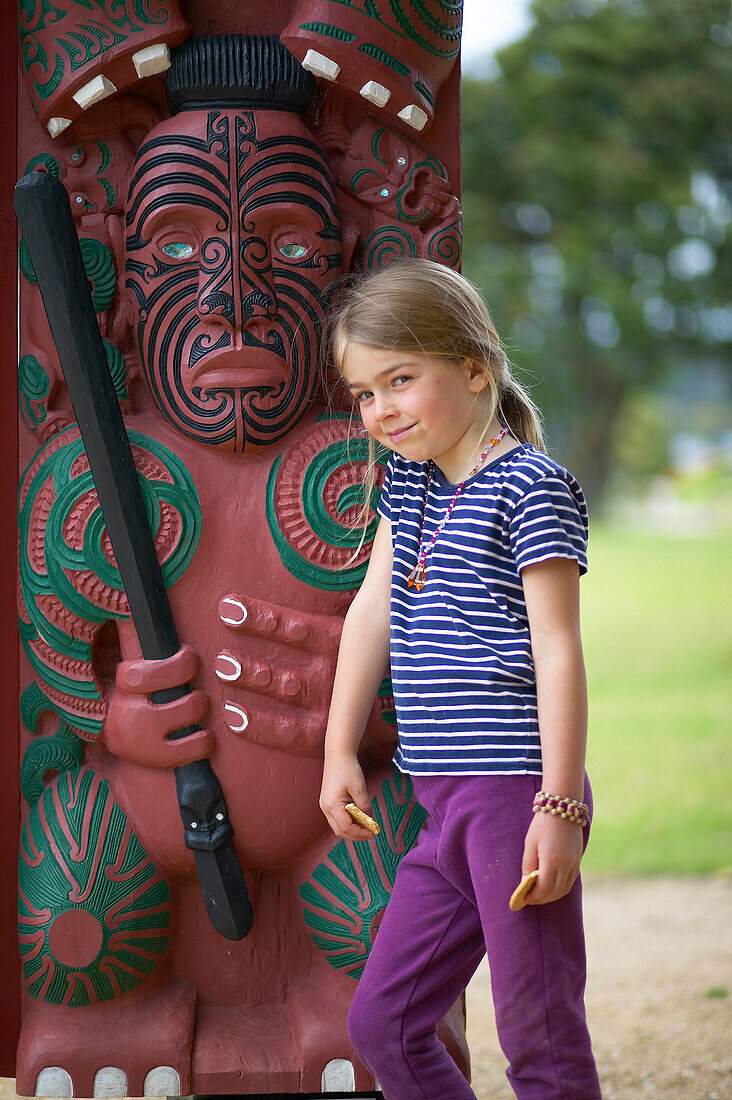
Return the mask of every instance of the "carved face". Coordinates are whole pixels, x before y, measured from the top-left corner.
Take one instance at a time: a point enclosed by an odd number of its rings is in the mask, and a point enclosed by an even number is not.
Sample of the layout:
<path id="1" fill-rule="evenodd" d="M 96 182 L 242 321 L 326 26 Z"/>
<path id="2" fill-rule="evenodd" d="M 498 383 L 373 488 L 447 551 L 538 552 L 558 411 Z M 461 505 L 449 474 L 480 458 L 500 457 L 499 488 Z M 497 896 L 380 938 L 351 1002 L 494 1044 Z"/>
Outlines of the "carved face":
<path id="1" fill-rule="evenodd" d="M 286 112 L 219 109 L 183 111 L 154 129 L 138 152 L 127 201 L 126 284 L 132 302 L 135 335 L 151 392 L 163 416 L 188 438 L 235 453 L 278 441 L 308 409 L 317 387 L 328 289 L 341 270 L 341 235 L 327 160 L 298 116 Z"/>

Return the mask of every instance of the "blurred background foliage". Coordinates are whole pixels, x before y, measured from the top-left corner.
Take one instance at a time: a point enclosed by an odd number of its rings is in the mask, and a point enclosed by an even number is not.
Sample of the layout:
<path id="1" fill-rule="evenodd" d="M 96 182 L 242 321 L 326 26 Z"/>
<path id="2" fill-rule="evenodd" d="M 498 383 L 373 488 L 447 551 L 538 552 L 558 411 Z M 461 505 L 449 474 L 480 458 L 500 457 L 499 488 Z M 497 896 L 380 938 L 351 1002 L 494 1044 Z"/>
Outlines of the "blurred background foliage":
<path id="1" fill-rule="evenodd" d="M 732 341 L 729 240 L 732 141 L 730 104 L 732 41 L 729 0 L 534 0 L 529 33 L 497 53 L 495 75 L 483 80 L 466 75 L 463 82 L 463 137 L 464 273 L 483 289 L 517 370 L 544 413 L 551 452 L 578 475 L 596 516 L 612 495 L 638 491 L 655 475 L 671 472 L 711 473 L 711 492 L 729 459 L 732 389 L 724 358 Z"/>
<path id="2" fill-rule="evenodd" d="M 545 415 L 549 452 L 579 477 L 590 504 L 590 570 L 582 582 L 582 633 L 588 673 L 590 710 L 588 765 L 594 788 L 596 814 L 585 869 L 594 873 L 732 873 L 732 815 L 730 807 L 731 559 L 732 386 L 728 361 L 732 332 L 730 286 L 732 25 L 729 0 L 532 0 L 532 24 L 523 38 L 500 50 L 485 77 L 463 75 L 464 273 L 484 291 L 516 371 Z"/>

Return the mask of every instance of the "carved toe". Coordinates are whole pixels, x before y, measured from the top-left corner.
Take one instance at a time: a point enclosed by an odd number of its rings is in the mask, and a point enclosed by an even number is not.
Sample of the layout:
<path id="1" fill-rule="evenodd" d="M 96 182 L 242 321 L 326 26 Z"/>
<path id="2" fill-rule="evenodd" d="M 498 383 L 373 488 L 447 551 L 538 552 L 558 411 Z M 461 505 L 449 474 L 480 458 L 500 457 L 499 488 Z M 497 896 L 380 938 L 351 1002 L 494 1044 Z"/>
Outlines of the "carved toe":
<path id="1" fill-rule="evenodd" d="M 73 1097 L 73 1083 L 70 1074 L 60 1066 L 47 1067 L 40 1071 L 36 1080 L 35 1097 L 53 1097 L 60 1098 Z"/>
<path id="2" fill-rule="evenodd" d="M 93 1097 L 127 1097 L 127 1078 L 125 1073 L 121 1068 L 113 1066 L 106 1066 L 97 1070 L 94 1078 Z"/>

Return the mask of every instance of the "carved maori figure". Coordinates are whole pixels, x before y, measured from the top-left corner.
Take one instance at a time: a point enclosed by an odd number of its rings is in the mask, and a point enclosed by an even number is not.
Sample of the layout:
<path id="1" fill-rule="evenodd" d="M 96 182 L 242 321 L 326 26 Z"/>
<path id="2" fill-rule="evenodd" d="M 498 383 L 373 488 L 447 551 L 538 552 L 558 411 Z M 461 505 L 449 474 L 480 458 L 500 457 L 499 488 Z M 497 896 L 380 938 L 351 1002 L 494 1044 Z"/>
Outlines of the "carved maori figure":
<path id="1" fill-rule="evenodd" d="M 363 575 L 376 520 L 354 559 L 367 446 L 344 411 L 325 402 L 322 385 L 327 312 L 339 275 L 385 261 L 369 241 L 389 224 L 402 229 L 421 254 L 440 232 L 458 244 L 459 210 L 443 162 L 411 140 L 414 125 L 403 114 L 385 128 L 370 116 L 372 101 L 316 77 L 272 34 L 191 38 L 173 51 L 167 79 L 169 118 L 150 96 L 142 110 L 130 93 L 94 108 L 52 141 L 40 129 L 27 168 L 59 174 L 70 192 L 90 284 L 179 636 L 188 643 L 168 662 L 144 662 L 29 263 L 21 251 L 23 310 L 19 389 L 24 455 L 18 510 L 20 529 L 19 618 L 24 660 L 22 793 L 28 807 L 21 836 L 19 914 L 25 1004 L 17 1071 L 18 1093 L 62 1096 L 349 1091 L 374 1087 L 344 1032 L 347 1008 L 391 890 L 399 859 L 415 841 L 424 817 L 407 780 L 390 767 L 396 722 L 386 677 L 368 723 L 361 752 L 382 834 L 369 844 L 335 843 L 318 808 L 324 729 L 342 617 Z M 20 2 L 29 91 L 50 118 L 75 117 L 68 98 L 100 77 L 123 89 L 140 49 L 180 41 L 189 33 L 174 5 L 163 0 Z M 220 938 L 207 921 L 191 853 L 183 846 L 172 768 L 209 754 L 222 784 L 255 913 L 254 930 L 240 943 Z M 411 49 L 422 60 L 394 100 L 416 99 L 414 77 L 435 95 L 450 66 L 431 47 L 459 31 L 459 4 L 398 4 L 413 31 L 420 12 L 435 23 L 428 50 L 416 34 Z M 376 6 L 352 2 L 338 18 L 380 51 L 397 32 Z M 444 1022 L 443 1036 L 460 1065 L 468 1066 L 460 1005 Z M 175 703 L 155 705 L 149 693 L 191 681 L 195 690 Z M 318 22 L 320 4 L 287 4 L 289 25 Z M 176 742 L 166 736 L 195 722 L 205 728 Z M 351 146 L 337 138 L 333 118 L 351 125 Z M 389 64 L 372 51 L 360 51 L 358 64 Z M 377 191 L 395 186 L 387 205 Z"/>

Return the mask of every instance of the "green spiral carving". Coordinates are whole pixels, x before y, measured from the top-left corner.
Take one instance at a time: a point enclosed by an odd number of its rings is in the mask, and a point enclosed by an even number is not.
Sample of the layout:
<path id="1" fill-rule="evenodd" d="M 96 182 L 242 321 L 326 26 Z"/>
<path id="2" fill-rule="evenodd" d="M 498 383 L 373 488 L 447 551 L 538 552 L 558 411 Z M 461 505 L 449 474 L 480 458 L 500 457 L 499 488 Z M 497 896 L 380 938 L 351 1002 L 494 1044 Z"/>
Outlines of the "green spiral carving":
<path id="1" fill-rule="evenodd" d="M 414 845 L 427 814 L 415 799 L 411 779 L 395 769 L 390 779 L 385 781 L 373 801 L 373 814 L 382 829 L 371 844 L 351 843 L 340 839 L 299 890 L 305 920 L 315 944 L 323 953 L 330 966 L 358 979 L 363 972 L 379 922 L 388 902 L 400 860 Z"/>
<path id="2" fill-rule="evenodd" d="M 21 414 L 24 422 L 30 431 L 34 432 L 39 425 L 45 421 L 48 411 L 40 404 L 50 391 L 50 379 L 48 373 L 35 356 L 28 354 L 21 358 L 18 365 L 18 395 Z"/>
<path id="3" fill-rule="evenodd" d="M 452 267 L 456 269 L 460 261 L 462 250 L 462 226 L 460 216 L 455 221 L 435 233 L 430 240 L 428 252 L 430 260 Z"/>
<path id="4" fill-rule="evenodd" d="M 22 832 L 19 856 L 19 894 L 18 927 L 23 974 L 30 997 L 49 1004 L 79 1007 L 118 998 L 136 987 L 157 968 L 168 944 L 170 890 L 135 834 L 123 810 L 111 797 L 108 783 L 89 769 L 73 769 L 52 782 L 32 808 Z M 57 935 L 63 923 L 67 935 Z M 74 930 L 82 933 L 74 943 Z"/>
<path id="5" fill-rule="evenodd" d="M 86 273 L 91 285 L 92 301 L 96 312 L 101 312 L 109 308 L 115 296 L 117 283 L 114 263 L 110 249 L 95 238 L 81 238 L 80 243 L 82 256 Z"/>
<path id="6" fill-rule="evenodd" d="M 394 225 L 382 228 L 374 232 L 364 243 L 360 259 L 359 267 L 363 271 L 377 271 L 400 259 L 416 257 L 417 252 L 416 245 L 410 234 L 399 226 Z"/>
<path id="7" fill-rule="evenodd" d="M 340 524 L 322 507 L 323 493 L 327 480 L 335 468 L 346 463 L 368 459 L 368 441 L 363 439 L 335 443 L 326 448 L 307 468 L 303 481 L 302 496 L 307 520 L 317 536 L 331 545 L 354 549 L 360 541 L 360 531 Z M 346 510 L 354 505 L 362 506 L 364 499 L 364 489 L 360 484 L 345 488 L 338 501 L 338 514 L 342 515 Z M 375 516 L 367 526 L 365 541 L 370 542 L 375 535 L 378 520 Z M 378 501 L 378 492 L 374 491 L 372 502 L 374 509 Z"/>
<path id="8" fill-rule="evenodd" d="M 59 736 L 42 738 L 31 743 L 24 755 L 20 771 L 20 779 L 21 793 L 28 804 L 33 805 L 44 792 L 44 777 L 50 772 L 61 774 L 81 764 L 83 755 L 83 744 L 64 722 L 61 728 L 69 731 L 70 736 L 66 738 Z"/>
<path id="9" fill-rule="evenodd" d="M 85 237 L 80 239 L 81 252 L 86 274 L 91 284 L 91 293 L 93 305 L 96 312 L 104 312 L 112 303 L 116 294 L 117 281 L 113 258 L 110 249 L 97 239 Z M 31 285 L 37 285 L 37 276 L 25 241 L 21 239 L 19 243 L 19 264 L 21 272 Z"/>
<path id="10" fill-rule="evenodd" d="M 91 646 L 77 626 L 79 622 L 98 624 L 129 615 L 114 610 L 123 592 L 121 576 L 104 552 L 105 523 L 95 495 L 92 474 L 79 463 L 85 449 L 74 424 L 48 442 L 21 479 L 18 520 L 20 531 L 20 588 L 28 622 L 20 621 L 21 641 L 36 676 L 55 699 L 58 694 L 68 697 L 70 708 L 74 700 L 99 701 L 99 694 L 91 672 Z M 161 565 L 166 586 L 171 587 L 187 569 L 200 539 L 202 521 L 199 497 L 189 472 L 179 458 L 160 442 L 135 432 L 129 432 L 130 443 L 155 457 L 168 473 L 171 481 L 137 475 L 153 536 L 157 536 L 161 521 L 161 503 L 169 505 L 180 516 L 177 541 Z M 30 544 L 38 538 L 38 520 L 33 514 L 40 493 L 49 497 L 43 532 L 43 569 L 36 570 L 31 561 Z M 64 532 L 81 500 L 92 494 L 93 507 L 76 521 L 83 524 L 83 538 L 71 545 Z M 101 721 L 72 709 L 65 711 L 59 702 L 58 713 L 79 729 L 98 734 Z M 52 668 L 36 653 L 36 643 L 41 640 L 65 660 Z M 49 616 L 43 608 L 49 599 L 67 613 L 63 622 Z M 91 573 L 94 583 L 85 589 L 79 578 L 88 578 Z M 69 660 L 76 665 L 76 675 L 66 674 Z M 84 593 L 89 590 L 99 602 Z"/>
<path id="11" fill-rule="evenodd" d="M 341 490 L 336 503 L 336 516 L 329 512 L 323 499 L 328 479 L 340 468 L 347 468 L 356 462 L 369 461 L 368 441 L 364 438 L 339 440 L 326 444 L 306 466 L 301 475 L 298 513 L 311 532 L 320 550 L 326 550 L 326 556 L 308 555 L 290 541 L 291 533 L 277 515 L 276 498 L 283 457 L 278 458 L 273 465 L 268 480 L 266 496 L 266 515 L 271 534 L 284 566 L 298 579 L 321 590 L 342 591 L 358 587 L 363 579 L 367 565 L 366 559 L 350 566 L 345 564 L 361 541 L 361 528 L 340 522 L 339 517 L 353 507 L 361 508 L 364 500 L 364 486 L 360 483 L 346 484 Z M 367 526 L 364 543 L 367 549 L 373 539 L 378 523 L 375 513 L 380 490 L 374 488 L 370 505 L 375 515 Z M 383 463 L 386 452 L 384 448 L 377 456 L 377 462 Z"/>
<path id="12" fill-rule="evenodd" d="M 84 744 L 60 712 L 34 682 L 23 691 L 20 701 L 20 715 L 22 723 L 30 734 L 35 735 L 39 733 L 39 718 L 46 711 L 56 716 L 58 724 L 53 734 L 41 737 L 31 743 L 23 757 L 20 772 L 21 794 L 30 805 L 36 802 L 43 792 L 45 776 L 51 771 L 60 774 L 81 764 Z"/>
<path id="13" fill-rule="evenodd" d="M 28 174 L 32 172 L 39 166 L 44 168 L 49 174 L 57 179 L 61 179 L 61 170 L 58 160 L 50 154 L 45 153 L 36 155 L 29 160 L 24 170 L 24 174 Z"/>
<path id="14" fill-rule="evenodd" d="M 118 399 L 128 399 L 128 392 L 126 382 L 126 364 L 123 356 L 116 346 L 106 340 L 103 340 L 104 348 L 112 379 L 116 395 Z"/>

